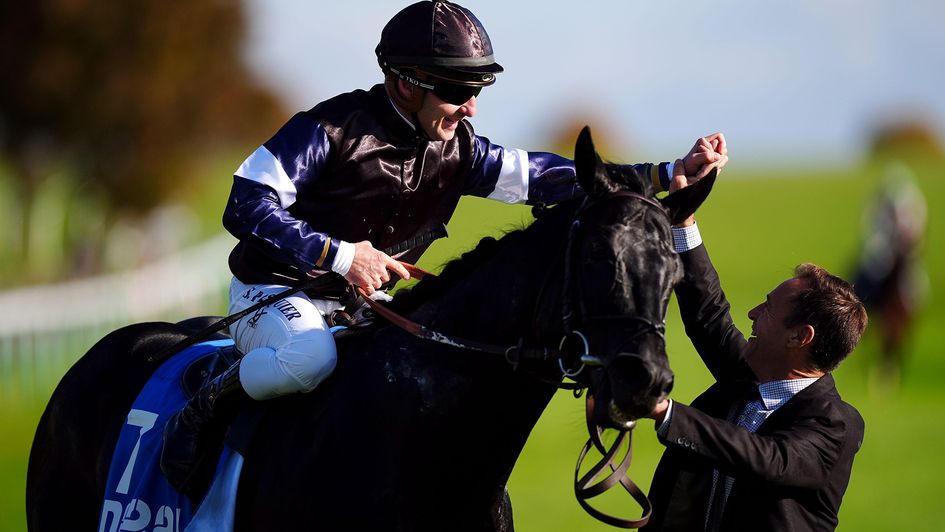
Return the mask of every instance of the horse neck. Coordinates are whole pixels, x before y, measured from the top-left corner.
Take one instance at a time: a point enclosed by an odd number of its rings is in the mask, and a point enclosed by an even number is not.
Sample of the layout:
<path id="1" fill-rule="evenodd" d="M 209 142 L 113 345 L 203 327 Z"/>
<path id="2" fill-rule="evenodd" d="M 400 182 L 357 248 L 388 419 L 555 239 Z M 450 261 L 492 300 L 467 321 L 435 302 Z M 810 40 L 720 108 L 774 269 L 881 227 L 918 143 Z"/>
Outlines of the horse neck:
<path id="1" fill-rule="evenodd" d="M 537 313 L 547 305 L 555 315 L 560 289 L 564 236 L 571 215 L 563 211 L 537 221 L 523 232 L 506 235 L 499 243 L 501 250 L 437 298 L 430 300 L 410 315 L 414 320 L 442 333 L 498 346 L 515 346 L 522 337 L 528 347 L 553 347 L 553 333 L 535 330 L 542 320 L 536 320 Z M 457 372 L 468 383 L 449 388 L 449 401 L 458 408 L 447 417 L 462 420 L 462 429 L 450 439 L 451 455 L 463 455 L 470 472 L 464 482 L 477 485 L 487 493 L 496 486 L 503 487 L 529 435 L 557 389 L 547 382 L 559 375 L 556 365 L 532 366 L 525 364 L 515 372 L 503 357 L 484 353 L 474 353 L 461 358 L 453 347 L 428 345 L 450 364 L 457 357 L 470 362 Z"/>
<path id="2" fill-rule="evenodd" d="M 385 365 L 375 390 L 386 390 L 385 383 L 413 382 L 418 394 L 395 393 L 384 400 L 388 405 L 403 401 L 421 401 L 407 410 L 422 412 L 422 428 L 400 435 L 385 432 L 378 437 L 390 439 L 387 446 L 418 450 L 424 458 L 407 473 L 415 482 L 444 478 L 442 473 L 457 456 L 463 456 L 464 468 L 448 476 L 463 485 L 470 499 L 504 494 L 504 485 L 530 433 L 556 390 L 546 380 L 560 375 L 556 369 L 524 365 L 515 372 L 504 357 L 487 353 L 463 352 L 451 346 L 419 339 L 404 340 L 403 333 L 389 329 L 382 341 L 369 349 L 381 351 L 366 358 Z M 405 314 L 414 321 L 438 332 L 498 346 L 514 346 L 520 337 L 531 337 L 528 345 L 539 345 L 540 336 L 531 331 L 538 306 L 556 308 L 556 294 L 561 291 L 559 282 L 564 235 L 573 212 L 562 205 L 524 231 L 509 234 L 497 243 L 495 252 L 481 246 L 482 259 L 468 257 L 455 270 L 455 282 L 447 271 L 431 288 L 441 282 L 450 285 Z M 433 491 L 448 496 L 455 490 L 446 485 Z M 547 279 L 552 279 L 544 296 L 539 296 Z M 538 372 L 545 374 L 545 380 L 535 378 Z M 472 269 L 462 275 L 464 265 Z"/>

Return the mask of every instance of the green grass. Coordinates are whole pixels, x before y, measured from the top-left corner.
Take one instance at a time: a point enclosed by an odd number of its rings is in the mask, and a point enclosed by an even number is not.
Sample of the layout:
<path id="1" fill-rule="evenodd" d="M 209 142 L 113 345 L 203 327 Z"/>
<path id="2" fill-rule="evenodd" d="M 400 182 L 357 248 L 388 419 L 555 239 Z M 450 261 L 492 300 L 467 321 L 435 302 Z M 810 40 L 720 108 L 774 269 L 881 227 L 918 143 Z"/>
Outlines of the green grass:
<path id="1" fill-rule="evenodd" d="M 939 324 L 945 323 L 945 252 L 941 245 L 945 219 L 934 207 L 945 203 L 945 184 L 938 177 L 935 163 L 916 167 L 930 210 L 925 262 L 932 284 L 932 297 L 916 329 L 900 389 L 884 389 L 869 385 L 877 354 L 875 341 L 871 333 L 836 373 L 841 395 L 859 409 L 866 421 L 866 435 L 842 509 L 840 531 L 938 530 L 945 519 L 945 507 L 940 505 L 938 475 L 945 470 L 945 459 L 937 447 L 945 441 L 945 392 L 939 382 L 945 371 L 945 360 L 939 355 L 945 336 Z M 851 273 L 858 246 L 861 207 L 878 181 L 879 169 L 870 167 L 859 170 L 796 176 L 789 173 L 739 174 L 734 170 L 724 174 L 697 219 L 733 307 L 737 324 L 745 330 L 749 323 L 745 314 L 776 284 L 789 276 L 795 264 L 811 260 L 842 276 Z M 571 490 L 571 478 L 578 451 L 586 439 L 582 403 L 563 392 L 556 397 L 536 427 L 509 481 L 517 529 L 525 531 L 570 530 L 590 531 L 615 529 L 597 523 L 580 509 Z M 23 492 L 28 449 L 41 406 L 0 405 L 4 427 L 0 434 L 0 530 L 25 530 Z M 435 270 L 443 260 L 473 246 L 480 236 L 517 228 L 531 219 L 526 208 L 507 208 L 478 200 L 464 200 L 450 227 L 451 239 L 436 243 L 420 265 Z M 671 305 L 667 340 L 676 380 L 674 398 L 687 403 L 708 385 L 711 379 L 686 339 L 675 308 Z M 646 489 L 662 450 L 649 421 L 643 421 L 635 432 L 632 477 Z M 606 499 L 603 508 L 626 517 L 635 517 L 638 510 L 628 497 Z"/>
<path id="2" fill-rule="evenodd" d="M 25 530 L 25 486 L 27 459 L 35 427 L 41 413 L 41 406 L 0 405 L 0 417 L 3 421 L 3 426 L 0 432 L 0 530 L 11 532 Z"/>

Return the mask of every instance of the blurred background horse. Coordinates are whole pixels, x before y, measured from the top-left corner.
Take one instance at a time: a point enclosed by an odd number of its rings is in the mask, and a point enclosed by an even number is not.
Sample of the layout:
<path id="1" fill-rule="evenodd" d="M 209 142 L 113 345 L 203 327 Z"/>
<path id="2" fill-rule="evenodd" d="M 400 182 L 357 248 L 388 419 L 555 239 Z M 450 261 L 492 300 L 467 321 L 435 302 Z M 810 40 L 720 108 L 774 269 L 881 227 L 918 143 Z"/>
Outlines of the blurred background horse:
<path id="1" fill-rule="evenodd" d="M 863 244 L 854 279 L 854 288 L 869 311 L 872 326 L 879 343 L 880 361 L 873 374 L 879 383 L 898 386 L 910 337 L 916 316 L 928 295 L 929 283 L 920 255 L 926 227 L 927 210 L 925 198 L 911 171 L 901 163 L 890 163 L 872 201 L 863 212 Z"/>

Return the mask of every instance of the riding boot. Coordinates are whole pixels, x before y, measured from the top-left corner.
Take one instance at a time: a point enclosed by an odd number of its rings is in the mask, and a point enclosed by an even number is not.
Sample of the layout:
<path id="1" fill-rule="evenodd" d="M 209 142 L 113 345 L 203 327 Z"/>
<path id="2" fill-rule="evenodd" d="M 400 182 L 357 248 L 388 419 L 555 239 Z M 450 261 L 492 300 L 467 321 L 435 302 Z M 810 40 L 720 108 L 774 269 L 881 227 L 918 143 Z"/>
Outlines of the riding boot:
<path id="1" fill-rule="evenodd" d="M 160 462 L 161 468 L 171 486 L 195 501 L 203 497 L 212 480 L 223 445 L 224 436 L 240 407 L 249 397 L 241 384 L 239 376 L 240 362 L 238 361 L 199 390 L 180 411 L 172 416 L 166 425 L 163 437 L 164 442 Z"/>

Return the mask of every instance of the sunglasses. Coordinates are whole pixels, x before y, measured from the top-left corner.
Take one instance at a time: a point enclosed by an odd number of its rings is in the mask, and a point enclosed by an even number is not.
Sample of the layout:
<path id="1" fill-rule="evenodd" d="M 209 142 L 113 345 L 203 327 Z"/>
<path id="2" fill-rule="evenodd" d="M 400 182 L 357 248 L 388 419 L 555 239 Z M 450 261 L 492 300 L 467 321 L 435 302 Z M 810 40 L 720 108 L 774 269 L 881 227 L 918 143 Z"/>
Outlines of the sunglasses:
<path id="1" fill-rule="evenodd" d="M 435 84 L 426 83 L 405 74 L 394 68 L 390 68 L 390 71 L 398 76 L 405 81 L 415 86 L 429 90 L 442 100 L 453 105 L 462 105 L 469 101 L 471 98 L 480 94 L 482 87 L 478 86 L 464 85 L 440 80 Z"/>

